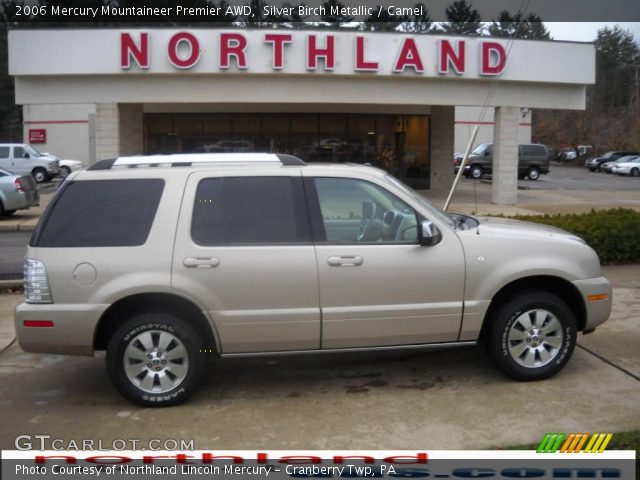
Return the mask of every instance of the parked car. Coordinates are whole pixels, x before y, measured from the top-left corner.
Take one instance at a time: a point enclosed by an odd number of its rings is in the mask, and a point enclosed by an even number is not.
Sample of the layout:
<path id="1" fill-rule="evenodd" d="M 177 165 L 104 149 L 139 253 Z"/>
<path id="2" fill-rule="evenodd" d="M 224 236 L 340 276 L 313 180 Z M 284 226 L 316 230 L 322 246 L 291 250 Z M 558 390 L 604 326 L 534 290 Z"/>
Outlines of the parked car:
<path id="1" fill-rule="evenodd" d="M 39 204 L 39 194 L 34 179 L 29 175 L 18 176 L 0 167 L 0 217 L 4 215 L 12 215 L 15 211 L 28 208 Z"/>
<path id="2" fill-rule="evenodd" d="M 612 173 L 623 175 L 627 174 L 636 177 L 640 176 L 640 157 L 636 157 L 624 162 L 615 164 L 612 169 Z"/>
<path id="3" fill-rule="evenodd" d="M 83 166 L 82 162 L 75 160 L 63 159 L 59 161 L 60 167 L 60 177 L 65 178 L 73 172 L 81 169 Z"/>
<path id="4" fill-rule="evenodd" d="M 518 146 L 518 178 L 522 179 L 527 177 L 531 180 L 538 180 L 541 174 L 547 174 L 550 170 L 550 159 L 552 155 L 552 151 L 542 144 L 522 144 Z M 477 146 L 471 153 L 468 159 L 468 163 L 465 167 L 464 174 L 469 177 L 477 179 L 482 177 L 485 174 L 492 174 L 492 167 L 493 143 L 484 143 Z M 455 173 L 458 171 L 460 162 L 458 162 L 454 169 Z"/>
<path id="5" fill-rule="evenodd" d="M 636 155 L 629 155 L 617 159 L 617 160 L 605 162 L 600 165 L 600 170 L 606 173 L 612 174 L 612 167 L 617 164 L 624 163 L 639 157 Z"/>
<path id="6" fill-rule="evenodd" d="M 599 171 L 602 164 L 609 161 L 614 161 L 622 157 L 630 155 L 640 155 L 638 152 L 618 151 L 610 151 L 599 157 L 590 158 L 585 161 L 585 166 L 588 170 L 592 172 Z"/>
<path id="7" fill-rule="evenodd" d="M 356 164 L 308 164 L 290 155 L 258 154 L 185 154 L 109 159 L 72 174 L 59 189 L 32 236 L 25 260 L 25 301 L 15 310 L 15 325 L 20 346 L 27 352 L 87 355 L 105 349 L 109 376 L 121 395 L 145 407 L 178 404 L 193 394 L 204 376 L 210 353 L 226 357 L 402 348 L 426 348 L 484 343 L 498 368 L 518 380 L 540 380 L 554 375 L 567 363 L 575 346 L 577 331 L 590 332 L 607 319 L 611 309 L 611 284 L 602 275 L 597 255 L 581 238 L 558 229 L 504 219 L 480 219 L 445 213 L 381 169 Z"/>
<path id="8" fill-rule="evenodd" d="M 19 175 L 27 174 L 31 174 L 37 183 L 43 183 L 60 174 L 59 163 L 57 158 L 40 153 L 34 148 L 27 144 L 6 144 L 0 144 L 0 167 Z"/>
<path id="9" fill-rule="evenodd" d="M 556 156 L 557 160 L 561 162 L 564 162 L 572 160 L 576 158 L 577 158 L 578 153 L 575 148 L 571 147 L 562 147 L 558 152 Z"/>

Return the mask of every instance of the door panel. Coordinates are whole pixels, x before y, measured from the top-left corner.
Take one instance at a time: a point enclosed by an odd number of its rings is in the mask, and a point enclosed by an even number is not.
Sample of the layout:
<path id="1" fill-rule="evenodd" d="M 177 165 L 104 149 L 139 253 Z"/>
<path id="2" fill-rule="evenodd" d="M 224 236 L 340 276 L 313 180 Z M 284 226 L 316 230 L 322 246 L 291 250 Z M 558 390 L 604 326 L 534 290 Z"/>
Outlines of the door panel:
<path id="1" fill-rule="evenodd" d="M 317 178 L 315 182 L 319 204 L 319 212 L 326 231 L 324 240 L 316 243 L 318 270 L 320 281 L 320 302 L 323 321 L 322 348 L 367 347 L 457 341 L 461 323 L 464 274 L 464 261 L 462 247 L 456 235 L 448 229 L 443 231 L 443 241 L 432 247 L 421 247 L 417 241 L 417 219 L 415 210 L 381 187 L 356 179 L 327 179 Z M 346 223 L 352 223 L 358 216 L 360 221 L 358 240 L 346 242 L 331 236 L 341 219 Z"/>
<path id="2" fill-rule="evenodd" d="M 317 268 L 306 215 L 300 177 L 278 174 L 259 178 L 229 174 L 224 177 L 195 173 L 189 177 L 180 218 L 173 262 L 172 286 L 198 299 L 212 318 L 224 353 L 317 349 L 320 344 L 320 319 Z"/>

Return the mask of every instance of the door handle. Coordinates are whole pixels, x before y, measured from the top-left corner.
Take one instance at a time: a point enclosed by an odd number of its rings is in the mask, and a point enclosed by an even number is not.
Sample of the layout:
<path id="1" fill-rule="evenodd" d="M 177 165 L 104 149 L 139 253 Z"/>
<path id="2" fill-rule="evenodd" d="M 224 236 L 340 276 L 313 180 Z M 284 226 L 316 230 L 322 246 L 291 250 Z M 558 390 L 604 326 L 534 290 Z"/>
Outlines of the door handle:
<path id="1" fill-rule="evenodd" d="M 219 258 L 209 257 L 188 257 L 183 260 L 183 265 L 188 268 L 212 268 L 217 267 L 220 263 Z"/>
<path id="2" fill-rule="evenodd" d="M 363 257 L 356 255 L 351 256 L 332 256 L 328 257 L 327 262 L 329 266 L 348 266 L 352 267 L 359 266 L 363 264 Z"/>

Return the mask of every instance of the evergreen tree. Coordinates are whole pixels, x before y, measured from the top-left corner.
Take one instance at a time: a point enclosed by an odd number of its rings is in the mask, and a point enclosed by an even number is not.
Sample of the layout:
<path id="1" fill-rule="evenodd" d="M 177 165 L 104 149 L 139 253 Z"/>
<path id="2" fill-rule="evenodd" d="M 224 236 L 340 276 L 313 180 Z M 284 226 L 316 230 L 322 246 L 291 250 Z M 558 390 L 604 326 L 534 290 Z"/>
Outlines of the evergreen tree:
<path id="1" fill-rule="evenodd" d="M 499 15 L 498 20 L 493 20 L 488 29 L 489 36 L 504 37 L 523 39 L 550 40 L 551 36 L 538 15 L 531 13 L 525 16 L 519 10 L 515 15 L 511 15 L 507 10 L 502 10 Z"/>
<path id="2" fill-rule="evenodd" d="M 596 55 L 596 84 L 593 99 L 596 108 L 602 111 L 608 111 L 618 107 L 626 107 L 630 105 L 632 99 L 636 94 L 635 76 L 638 63 L 639 49 L 631 32 L 616 25 L 612 28 L 606 27 L 599 30 L 595 41 Z"/>
<path id="3" fill-rule="evenodd" d="M 441 31 L 445 33 L 464 35 L 477 36 L 482 35 L 483 31 L 483 26 L 481 22 L 481 17 L 478 11 L 472 8 L 472 4 L 464 0 L 458 0 L 446 8 L 445 13 L 447 21 L 441 25 Z"/>

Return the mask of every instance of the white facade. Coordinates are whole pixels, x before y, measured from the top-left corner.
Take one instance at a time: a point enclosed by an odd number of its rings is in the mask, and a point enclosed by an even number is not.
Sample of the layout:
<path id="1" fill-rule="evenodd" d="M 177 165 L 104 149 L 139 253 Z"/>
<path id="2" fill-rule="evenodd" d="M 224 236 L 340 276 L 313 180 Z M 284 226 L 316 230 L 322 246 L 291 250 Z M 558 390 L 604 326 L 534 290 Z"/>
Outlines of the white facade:
<path id="1" fill-rule="evenodd" d="M 35 147 L 66 158 L 74 158 L 87 163 L 122 154 L 144 153 L 144 117 L 149 113 L 224 112 L 296 112 L 423 115 L 430 116 L 429 171 L 432 187 L 449 183 L 453 171 L 451 161 L 454 151 L 464 151 L 469 133 L 475 123 L 481 123 L 477 143 L 501 138 L 494 128 L 495 109 L 509 107 L 501 128 L 514 132 L 516 144 L 531 141 L 530 108 L 584 109 L 586 85 L 595 82 L 595 52 L 592 44 L 384 33 L 266 30 L 156 29 L 16 30 L 9 32 L 9 69 L 16 81 L 16 101 L 24 106 L 25 138 L 28 142 L 30 128 L 45 128 L 47 143 Z M 500 198 L 515 198 L 516 185 L 501 185 L 514 193 Z"/>

